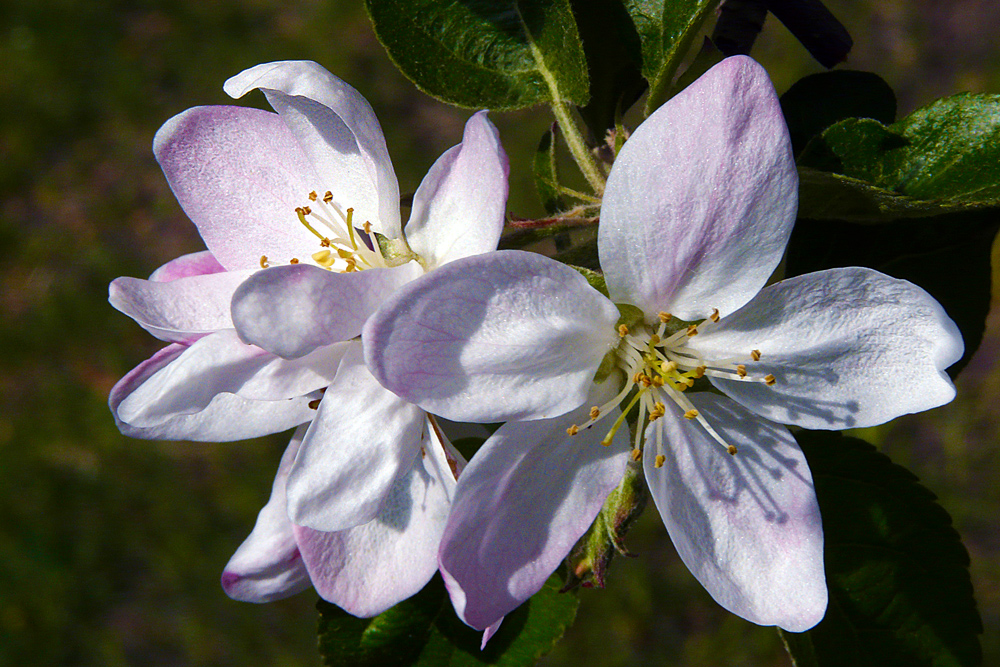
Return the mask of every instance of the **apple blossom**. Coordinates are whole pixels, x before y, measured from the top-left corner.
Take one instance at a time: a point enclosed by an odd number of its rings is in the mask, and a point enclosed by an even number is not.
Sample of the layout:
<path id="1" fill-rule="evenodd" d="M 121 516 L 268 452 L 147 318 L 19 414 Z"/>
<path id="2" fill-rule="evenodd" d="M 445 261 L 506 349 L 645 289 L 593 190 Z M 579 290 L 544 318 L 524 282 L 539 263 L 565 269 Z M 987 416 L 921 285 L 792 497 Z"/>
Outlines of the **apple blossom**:
<path id="1" fill-rule="evenodd" d="M 400 289 L 364 326 L 366 361 L 379 381 L 405 399 L 452 420 L 511 421 L 487 442 L 461 476 L 440 552 L 441 569 L 458 612 L 473 627 L 486 627 L 537 591 L 596 514 L 594 502 L 566 501 L 609 489 L 592 462 L 628 453 L 642 460 L 650 492 L 683 562 L 722 606 L 755 623 L 802 632 L 822 619 L 827 605 L 821 519 L 807 462 L 785 425 L 825 430 L 868 426 L 949 402 L 955 391 L 944 370 L 960 358 L 964 347 L 958 329 L 935 300 L 917 286 L 865 268 L 844 268 L 803 275 L 765 286 L 780 261 L 795 219 L 798 177 L 778 101 L 764 70 L 747 57 L 724 60 L 648 118 L 623 145 L 609 176 L 602 206 L 597 244 L 608 296 L 594 289 L 576 270 L 541 256 L 511 250 L 459 260 Z M 604 402 L 593 400 L 593 380 L 623 378 L 614 396 Z M 634 441 L 621 447 L 625 418 L 635 419 Z"/>
<path id="2" fill-rule="evenodd" d="M 437 569 L 436 550 L 461 459 L 423 411 L 382 388 L 364 366 L 359 334 L 366 319 L 390 293 L 414 278 L 453 259 L 495 249 L 502 228 L 507 190 L 507 160 L 485 111 L 469 118 L 462 143 L 446 151 L 433 165 L 415 194 L 405 235 L 400 220 L 398 187 L 379 124 L 363 96 L 313 62 L 280 62 L 256 66 L 226 81 L 225 90 L 235 98 L 260 88 L 277 113 L 234 107 L 195 107 L 173 118 L 157 133 L 153 149 L 176 196 L 205 241 L 209 251 L 176 260 L 145 281 L 121 277 L 111 285 L 111 302 L 156 336 L 173 343 L 125 377 L 112 391 L 111 406 L 124 433 L 139 437 L 229 441 L 299 427 L 281 464 L 271 500 L 258 517 L 257 526 L 225 570 L 223 587 L 239 600 L 266 601 L 299 591 L 310 581 L 323 597 L 358 615 L 375 615 L 421 589 Z"/>

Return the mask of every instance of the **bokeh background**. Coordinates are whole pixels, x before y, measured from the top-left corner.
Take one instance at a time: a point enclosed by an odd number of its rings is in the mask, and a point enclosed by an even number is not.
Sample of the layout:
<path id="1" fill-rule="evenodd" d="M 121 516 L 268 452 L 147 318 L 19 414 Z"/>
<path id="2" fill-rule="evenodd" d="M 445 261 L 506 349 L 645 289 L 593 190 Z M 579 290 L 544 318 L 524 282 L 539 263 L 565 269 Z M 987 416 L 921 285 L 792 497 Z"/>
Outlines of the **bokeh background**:
<path id="1" fill-rule="evenodd" d="M 380 116 L 403 192 L 412 192 L 436 155 L 459 140 L 467 112 L 446 107 L 416 91 L 393 67 L 376 41 L 357 0 L 6 0 L 0 7 L 0 621 L 0 665 L 317 665 L 313 592 L 261 607 L 230 601 L 218 585 L 220 570 L 247 533 L 266 498 L 286 437 L 220 444 L 131 441 L 118 434 L 105 402 L 114 381 L 159 347 L 155 340 L 107 304 L 107 284 L 118 275 L 145 277 L 162 262 L 204 247 L 174 200 L 151 154 L 152 135 L 167 118 L 193 105 L 232 103 L 220 89 L 224 79 L 260 61 L 314 59 L 361 90 Z M 751 625 L 718 609 L 679 562 L 654 512 L 649 511 L 628 539 L 640 558 L 616 561 L 606 590 L 586 590 L 577 623 L 546 665 L 789 665 L 774 630 Z M 1000 552 L 997 436 L 1000 431 L 1000 311 L 993 309 L 982 347 L 959 380 L 959 399 L 950 405 L 867 433 L 890 457 L 914 471 L 949 510 L 972 555 L 972 575 L 985 625 L 986 664 L 1000 664 Z M 857 42 L 846 66 L 880 73 L 898 91 L 901 114 L 954 91 L 1000 92 L 999 8 L 991 0 L 827 0 Z M 540 213 L 528 175 L 530 153 L 550 119 L 544 109 L 494 116 L 512 161 L 511 211 L 523 216 Z M 770 71 L 780 93 L 800 76 L 820 69 L 772 17 L 754 53 Z M 265 106 L 259 93 L 242 103 Z"/>

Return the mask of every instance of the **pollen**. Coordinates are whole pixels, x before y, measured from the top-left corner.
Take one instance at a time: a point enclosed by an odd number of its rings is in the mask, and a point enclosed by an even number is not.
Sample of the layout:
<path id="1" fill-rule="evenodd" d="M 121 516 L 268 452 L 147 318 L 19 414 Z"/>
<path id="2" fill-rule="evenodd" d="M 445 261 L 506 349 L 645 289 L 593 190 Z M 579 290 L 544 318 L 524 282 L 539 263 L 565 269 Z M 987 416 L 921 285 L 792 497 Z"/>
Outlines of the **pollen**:
<path id="1" fill-rule="evenodd" d="M 738 450 L 736 446 L 732 445 L 728 445 L 727 450 L 727 452 L 731 455 L 735 456 L 737 454 Z"/>
<path id="2" fill-rule="evenodd" d="M 580 429 L 577 425 L 571 425 L 570 427 L 566 429 L 566 433 L 570 436 L 574 436 L 578 434 Z"/>
<path id="3" fill-rule="evenodd" d="M 740 364 L 736 366 L 736 371 L 740 378 L 744 378 L 747 377 L 747 373 L 745 365 Z"/>
<path id="4" fill-rule="evenodd" d="M 596 406 L 591 407 L 589 414 L 591 419 L 595 420 L 600 417 L 601 412 L 600 408 Z"/>
<path id="5" fill-rule="evenodd" d="M 656 456 L 654 466 L 657 468 L 661 468 L 664 464 L 666 459 L 665 455 L 660 454 Z"/>
<path id="6" fill-rule="evenodd" d="M 635 462 L 641 461 L 642 456 L 642 450 L 637 448 L 631 451 L 631 459 Z"/>
<path id="7" fill-rule="evenodd" d="M 773 386 L 776 382 L 776 378 L 771 374 L 767 374 L 764 379 L 765 383 L 769 386 Z"/>
<path id="8" fill-rule="evenodd" d="M 699 415 L 699 411 L 693 408 L 685 412 L 683 416 L 687 419 L 690 420 L 696 419 Z"/>
<path id="9" fill-rule="evenodd" d="M 625 338 L 628 335 L 629 331 L 628 327 L 624 324 L 620 324 L 618 328 L 618 333 L 621 338 Z"/>
<path id="10" fill-rule="evenodd" d="M 260 258 L 260 264 L 261 268 L 268 268 L 270 265 L 268 261 L 268 259 L 266 255 L 262 255 Z"/>
<path id="11" fill-rule="evenodd" d="M 718 309 L 713 308 L 711 315 L 710 313 L 709 319 L 713 322 L 717 322 L 720 320 L 720 316 L 719 311 Z"/>
<path id="12" fill-rule="evenodd" d="M 658 313 L 659 322 L 663 323 L 667 323 L 672 319 L 672 315 L 667 312 L 662 311 Z"/>
<path id="13" fill-rule="evenodd" d="M 313 202 L 317 201 L 318 197 L 316 191 L 311 191 L 308 195 L 308 199 Z"/>
<path id="14" fill-rule="evenodd" d="M 333 198 L 332 192 L 328 190 L 329 191 L 326 191 L 323 197 L 323 202 L 327 204 L 329 204 L 332 202 Z"/>
<path id="15" fill-rule="evenodd" d="M 753 361 L 759 361 L 761 357 L 761 355 L 760 351 L 755 349 L 751 351 L 751 357 Z"/>

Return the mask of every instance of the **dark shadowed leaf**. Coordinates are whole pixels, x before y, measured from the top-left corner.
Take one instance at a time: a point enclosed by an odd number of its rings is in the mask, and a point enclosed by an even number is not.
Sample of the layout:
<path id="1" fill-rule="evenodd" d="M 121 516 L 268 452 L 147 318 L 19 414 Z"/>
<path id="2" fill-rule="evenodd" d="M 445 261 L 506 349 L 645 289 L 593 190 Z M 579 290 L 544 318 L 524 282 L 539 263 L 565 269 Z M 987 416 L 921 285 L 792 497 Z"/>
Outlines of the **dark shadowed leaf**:
<path id="1" fill-rule="evenodd" d="M 377 36 L 399 69 L 423 91 L 446 102 L 465 107 L 501 110 L 521 108 L 551 102 L 584 105 L 588 102 L 588 80 L 586 63 L 569 0 L 365 0 Z"/>
<path id="2" fill-rule="evenodd" d="M 491 665 L 505 667 L 526 667 L 535 664 L 539 658 L 549 652 L 574 619 L 578 603 L 576 595 L 558 592 L 563 582 L 554 574 L 540 592 L 505 618 L 500 628 L 484 649 L 480 650 L 482 633 L 465 626 L 455 615 L 440 576 L 436 576 L 420 593 L 372 619 L 359 619 L 320 599 L 317 607 L 319 611 L 319 648 L 325 664 L 332 667 L 468 667 Z"/>
<path id="3" fill-rule="evenodd" d="M 831 601 L 823 622 L 804 634 L 782 633 L 798 667 L 971 667 L 981 663 L 979 635 L 983 630 L 973 595 L 968 569 L 969 557 L 947 513 L 909 471 L 895 464 L 864 441 L 834 433 L 805 431 L 795 434 L 810 464 L 823 517 L 825 541 L 825 562 Z"/>
<path id="4" fill-rule="evenodd" d="M 551 128 L 543 134 L 533 160 L 533 172 L 535 185 L 540 199 L 546 213 L 552 215 L 567 208 L 566 203 L 560 193 L 556 155 L 556 131 L 557 125 L 553 124 Z"/>

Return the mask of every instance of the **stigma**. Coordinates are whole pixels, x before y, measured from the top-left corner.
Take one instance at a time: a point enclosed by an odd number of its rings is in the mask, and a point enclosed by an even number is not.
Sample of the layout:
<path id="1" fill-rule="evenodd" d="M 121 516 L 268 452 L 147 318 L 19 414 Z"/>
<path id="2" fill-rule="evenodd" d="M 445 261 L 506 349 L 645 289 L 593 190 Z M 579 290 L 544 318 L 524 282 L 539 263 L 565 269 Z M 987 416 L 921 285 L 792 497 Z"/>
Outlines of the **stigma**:
<path id="1" fill-rule="evenodd" d="M 573 425 L 566 431 L 571 436 L 596 424 L 616 407 L 621 407 L 621 412 L 602 441 L 603 446 L 609 445 L 618 429 L 635 413 L 635 425 L 632 458 L 637 461 L 641 459 L 648 434 L 655 449 L 654 466 L 661 467 L 665 461 L 662 428 L 647 428 L 666 414 L 667 406 L 673 405 L 686 420 L 694 422 L 730 455 L 737 455 L 737 447 L 726 441 L 689 399 L 685 393 L 709 388 L 699 385 L 699 389 L 693 389 L 702 378 L 719 378 L 744 382 L 757 382 L 772 387 L 777 381 L 774 375 L 757 373 L 756 365 L 763 357 L 759 349 L 745 350 L 722 360 L 706 358 L 690 345 L 696 337 L 717 325 L 722 319 L 718 310 L 713 308 L 707 318 L 697 323 L 680 322 L 664 311 L 657 314 L 657 324 L 620 324 L 617 329 L 619 344 L 613 352 L 615 366 L 624 373 L 626 380 L 619 394 L 603 405 L 591 407 L 589 421 Z"/>

